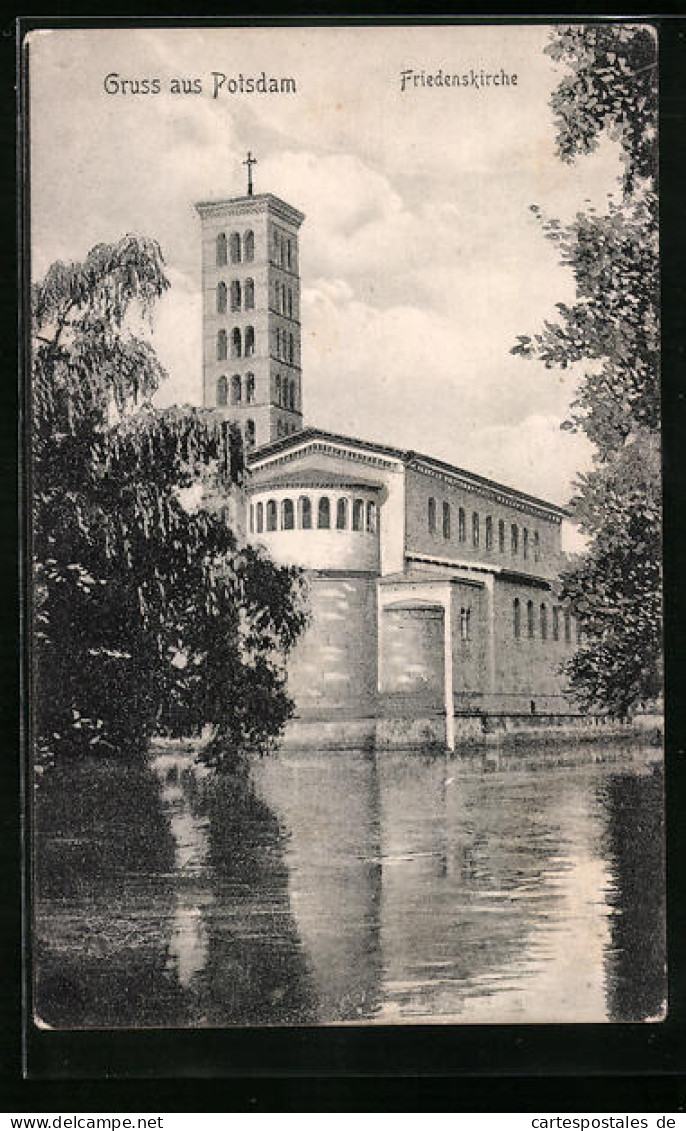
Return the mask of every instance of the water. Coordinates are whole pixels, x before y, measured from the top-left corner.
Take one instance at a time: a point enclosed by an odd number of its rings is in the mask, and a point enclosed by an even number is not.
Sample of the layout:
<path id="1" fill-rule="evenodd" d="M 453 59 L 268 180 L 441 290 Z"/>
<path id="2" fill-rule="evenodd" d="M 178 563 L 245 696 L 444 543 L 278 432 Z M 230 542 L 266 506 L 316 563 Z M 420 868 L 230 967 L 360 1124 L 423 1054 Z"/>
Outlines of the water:
<path id="1" fill-rule="evenodd" d="M 150 768 L 89 763 L 47 776 L 37 805 L 36 1014 L 54 1027 L 346 1023 L 473 1023 L 643 1020 L 661 1015 L 664 1005 L 662 775 L 658 750 L 594 746 L 465 758 L 408 753 L 288 752 L 253 762 L 249 771 L 223 780 L 197 773 L 179 752 L 161 751 Z"/>

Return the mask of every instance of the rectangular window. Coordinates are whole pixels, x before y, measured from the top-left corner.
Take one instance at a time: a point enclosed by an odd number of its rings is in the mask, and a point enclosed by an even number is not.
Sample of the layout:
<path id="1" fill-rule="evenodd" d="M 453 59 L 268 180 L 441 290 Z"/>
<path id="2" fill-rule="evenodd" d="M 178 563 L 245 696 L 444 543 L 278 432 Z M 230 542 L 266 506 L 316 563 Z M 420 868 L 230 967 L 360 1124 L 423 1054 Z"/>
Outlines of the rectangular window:
<path id="1" fill-rule="evenodd" d="M 449 539 L 451 532 L 451 515 L 450 506 L 447 502 L 443 502 L 442 513 L 443 535 L 444 538 Z"/>

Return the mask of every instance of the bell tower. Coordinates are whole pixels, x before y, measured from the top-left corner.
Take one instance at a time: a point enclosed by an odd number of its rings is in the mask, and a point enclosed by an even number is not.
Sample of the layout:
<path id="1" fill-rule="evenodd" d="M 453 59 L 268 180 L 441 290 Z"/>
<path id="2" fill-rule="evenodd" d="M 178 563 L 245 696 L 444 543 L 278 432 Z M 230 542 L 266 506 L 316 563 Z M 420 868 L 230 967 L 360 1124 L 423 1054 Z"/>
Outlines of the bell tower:
<path id="1" fill-rule="evenodd" d="M 247 448 L 264 445 L 302 428 L 301 337 L 300 310 L 299 229 L 305 217 L 302 213 L 273 194 L 253 194 L 252 165 L 257 162 L 248 152 L 248 190 L 245 196 L 195 204 L 201 219 L 202 247 L 203 357 L 203 403 L 239 425 Z"/>

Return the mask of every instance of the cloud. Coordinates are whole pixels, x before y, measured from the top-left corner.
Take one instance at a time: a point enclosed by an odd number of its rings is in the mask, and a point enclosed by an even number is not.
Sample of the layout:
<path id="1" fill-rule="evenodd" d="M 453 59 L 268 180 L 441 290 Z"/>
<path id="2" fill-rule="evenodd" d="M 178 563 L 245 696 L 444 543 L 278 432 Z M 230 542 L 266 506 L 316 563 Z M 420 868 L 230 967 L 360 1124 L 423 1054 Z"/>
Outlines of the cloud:
<path id="1" fill-rule="evenodd" d="M 303 390 L 306 421 L 427 452 L 538 493 L 565 499 L 576 461 L 583 465 L 588 453 L 582 441 L 559 431 L 577 378 L 510 355 L 517 334 L 535 332 L 574 293 L 573 280 L 529 209 L 533 202 L 564 219 L 591 201 L 600 207 L 616 184 L 617 152 L 610 142 L 569 167 L 556 157 L 549 96 L 559 77 L 543 51 L 546 27 L 168 29 L 59 31 L 32 44 L 32 253 L 38 275 L 56 258 L 82 258 L 93 244 L 138 231 L 160 240 L 173 286 L 158 306 L 153 343 L 171 375 L 157 402 L 198 402 L 202 399 L 200 228 L 193 202 L 243 193 L 245 149 L 257 153 L 257 191 L 272 191 L 307 213 L 301 234 L 303 285 Z M 298 96 L 268 99 L 169 95 L 169 77 L 207 76 L 213 71 L 296 75 Z M 454 89 L 400 93 L 398 75 L 403 68 L 463 70 L 475 65 L 517 72 L 520 80 L 506 94 Z M 125 76 L 160 76 L 167 91 L 155 97 L 106 96 L 101 81 L 110 70 Z"/>
<path id="2" fill-rule="evenodd" d="M 466 452 L 470 457 L 470 467 L 478 463 L 480 472 L 499 481 L 512 482 L 512 452 L 517 451 L 517 481 L 513 485 L 531 494 L 542 496 L 560 504 L 565 504 L 571 496 L 573 482 L 579 472 L 590 467 L 592 448 L 588 440 L 582 435 L 560 430 L 560 417 L 535 413 L 511 424 L 487 425 L 477 429 L 469 440 Z"/>

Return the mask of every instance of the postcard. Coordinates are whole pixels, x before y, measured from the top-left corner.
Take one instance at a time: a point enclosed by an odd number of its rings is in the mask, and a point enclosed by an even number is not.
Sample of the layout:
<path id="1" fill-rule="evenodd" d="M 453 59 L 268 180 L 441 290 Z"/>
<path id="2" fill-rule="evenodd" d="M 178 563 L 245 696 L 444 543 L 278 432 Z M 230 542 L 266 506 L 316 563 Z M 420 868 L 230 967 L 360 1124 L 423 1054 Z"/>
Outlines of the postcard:
<path id="1" fill-rule="evenodd" d="M 35 28 L 24 38 L 30 251 L 31 554 L 31 1021 L 39 1030 L 656 1021 L 667 1015 L 663 830 L 660 407 L 657 209 L 657 32 L 645 22 L 597 23 Z"/>

